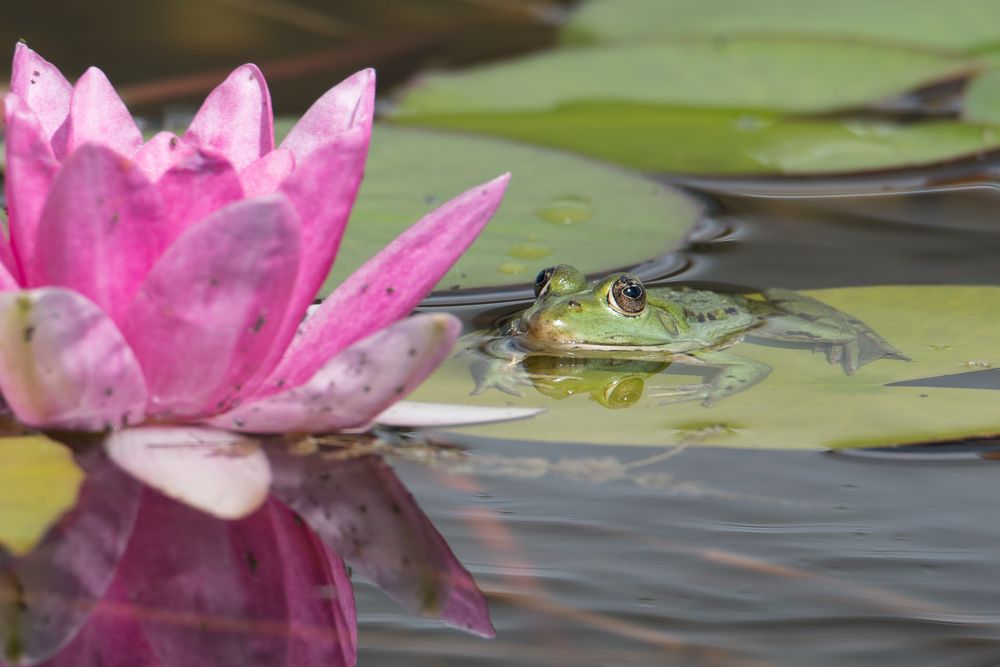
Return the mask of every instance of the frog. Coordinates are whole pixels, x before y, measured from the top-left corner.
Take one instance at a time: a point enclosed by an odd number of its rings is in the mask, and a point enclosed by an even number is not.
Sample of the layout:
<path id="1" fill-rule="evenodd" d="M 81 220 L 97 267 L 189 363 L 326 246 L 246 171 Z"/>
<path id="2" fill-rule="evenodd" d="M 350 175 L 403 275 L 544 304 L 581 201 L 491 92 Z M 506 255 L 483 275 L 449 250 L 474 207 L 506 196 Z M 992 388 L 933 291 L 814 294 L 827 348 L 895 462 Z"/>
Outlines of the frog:
<path id="1" fill-rule="evenodd" d="M 503 323 L 479 348 L 492 360 L 475 372 L 477 385 L 474 394 L 493 388 L 519 395 L 518 386 L 529 383 L 521 375 L 529 371 L 523 362 L 531 356 L 572 357 L 675 363 L 704 367 L 708 371 L 701 382 L 663 388 L 654 395 L 663 402 L 699 401 L 706 407 L 744 391 L 766 379 L 773 369 L 767 364 L 728 350 L 748 337 L 797 344 L 825 353 L 827 361 L 850 376 L 867 364 L 884 358 L 909 362 L 909 358 L 862 321 L 815 298 L 784 288 L 763 289 L 759 294 L 748 295 L 670 285 L 649 288 L 633 273 L 617 272 L 593 282 L 572 265 L 560 264 L 540 270 L 534 282 L 535 301 L 524 311 Z"/>

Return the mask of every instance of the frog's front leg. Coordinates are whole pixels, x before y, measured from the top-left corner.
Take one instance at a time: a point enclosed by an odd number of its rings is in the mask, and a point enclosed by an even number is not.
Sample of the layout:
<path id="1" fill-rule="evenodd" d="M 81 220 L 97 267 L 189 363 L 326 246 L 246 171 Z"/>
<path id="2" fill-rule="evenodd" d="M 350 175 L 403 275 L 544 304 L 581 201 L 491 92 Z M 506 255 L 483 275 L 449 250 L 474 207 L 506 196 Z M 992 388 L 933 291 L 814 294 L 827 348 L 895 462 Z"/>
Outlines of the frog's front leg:
<path id="1" fill-rule="evenodd" d="M 770 366 L 762 362 L 717 351 L 690 352 L 678 361 L 708 366 L 718 370 L 706 383 L 683 385 L 660 390 L 654 396 L 667 399 L 667 403 L 695 400 L 701 400 L 703 406 L 710 406 L 722 399 L 745 390 L 765 379 L 773 371 Z"/>

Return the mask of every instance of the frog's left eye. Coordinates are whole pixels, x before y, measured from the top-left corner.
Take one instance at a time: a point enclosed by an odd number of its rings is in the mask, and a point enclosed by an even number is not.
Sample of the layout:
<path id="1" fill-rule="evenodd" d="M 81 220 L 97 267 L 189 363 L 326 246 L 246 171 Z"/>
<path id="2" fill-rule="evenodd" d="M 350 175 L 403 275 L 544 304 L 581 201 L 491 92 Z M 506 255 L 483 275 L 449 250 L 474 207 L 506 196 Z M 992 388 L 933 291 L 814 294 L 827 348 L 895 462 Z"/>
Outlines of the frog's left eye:
<path id="1" fill-rule="evenodd" d="M 540 271 L 537 275 L 534 282 L 534 293 L 537 299 L 545 290 L 552 276 L 555 271 L 556 267 L 549 267 Z"/>
<path id="2" fill-rule="evenodd" d="M 608 302 L 611 307 L 623 314 L 629 316 L 636 316 L 642 313 L 646 307 L 646 292 L 641 282 L 636 277 L 629 275 L 623 275 L 613 283 L 608 294 Z"/>

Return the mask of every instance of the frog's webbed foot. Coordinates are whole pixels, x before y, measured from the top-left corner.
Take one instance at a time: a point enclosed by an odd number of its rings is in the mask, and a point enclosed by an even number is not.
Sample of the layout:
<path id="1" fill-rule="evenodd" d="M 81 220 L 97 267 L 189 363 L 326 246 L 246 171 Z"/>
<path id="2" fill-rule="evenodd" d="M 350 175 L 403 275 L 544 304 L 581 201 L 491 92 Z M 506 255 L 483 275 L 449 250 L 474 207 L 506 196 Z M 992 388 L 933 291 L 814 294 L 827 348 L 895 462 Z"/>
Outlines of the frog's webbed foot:
<path id="1" fill-rule="evenodd" d="M 675 403 L 699 399 L 706 408 L 727 397 L 743 391 L 765 379 L 771 372 L 771 367 L 761 362 L 716 351 L 690 352 L 687 356 L 693 363 L 719 369 L 707 382 L 658 388 L 648 394 L 653 397 L 666 399 L 662 403 Z"/>
<path id="2" fill-rule="evenodd" d="M 850 375 L 867 363 L 884 358 L 904 360 L 910 359 L 889 343 L 863 322 L 816 299 L 788 290 L 776 288 L 763 291 L 766 301 L 751 301 L 751 306 L 756 314 L 762 318 L 762 324 L 751 333 L 760 337 L 783 341 L 812 343 L 815 349 L 824 351 L 829 364 L 840 365 L 846 374 Z"/>
<path id="3" fill-rule="evenodd" d="M 479 395 L 491 389 L 495 389 L 512 396 L 520 397 L 524 395 L 520 387 L 531 385 L 530 381 L 525 375 L 519 360 L 506 360 L 489 357 L 485 358 L 480 357 L 472 361 L 469 368 L 474 381 L 476 385 L 469 395 Z"/>

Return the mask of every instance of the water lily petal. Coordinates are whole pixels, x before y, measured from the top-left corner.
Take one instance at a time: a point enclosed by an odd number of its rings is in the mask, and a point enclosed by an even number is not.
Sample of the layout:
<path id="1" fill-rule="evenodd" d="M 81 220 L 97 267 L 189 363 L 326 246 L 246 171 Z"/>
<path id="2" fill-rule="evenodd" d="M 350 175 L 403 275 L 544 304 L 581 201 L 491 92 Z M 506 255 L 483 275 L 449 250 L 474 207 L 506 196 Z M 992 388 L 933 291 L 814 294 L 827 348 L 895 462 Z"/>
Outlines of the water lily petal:
<path id="1" fill-rule="evenodd" d="M 370 136 L 374 108 L 375 88 L 375 71 L 369 68 L 356 73 L 332 88 L 319 98 L 299 120 L 281 143 L 281 147 L 292 151 L 299 163 L 318 148 L 338 138 L 349 129 L 360 127 Z"/>
<path id="2" fill-rule="evenodd" d="M 403 428 L 420 428 L 469 425 L 524 419 L 546 412 L 544 408 L 525 408 L 484 406 L 407 401 L 402 401 L 394 404 L 375 417 L 373 421 L 378 424 Z"/>
<path id="3" fill-rule="evenodd" d="M 301 334 L 293 340 L 281 362 L 268 379 L 263 391 L 272 393 L 284 387 L 295 387 L 309 379 L 328 359 L 372 331 L 378 330 L 408 314 L 431 289 L 472 242 L 499 205 L 509 179 L 509 173 L 454 198 L 426 216 L 397 238 L 353 274 L 317 308 L 301 327 Z"/>
<path id="4" fill-rule="evenodd" d="M 461 323 L 452 316 L 444 314 L 428 314 L 414 316 L 394 324 L 351 346 L 333 358 L 309 381 L 292 389 L 255 401 L 250 401 L 207 422 L 219 427 L 258 433 L 277 433 L 295 431 L 321 433 L 365 425 L 388 406 L 414 389 L 449 353 L 461 330 Z"/>
<path id="5" fill-rule="evenodd" d="M 222 156 L 197 148 L 190 154 L 170 167 L 157 182 L 156 186 L 164 204 L 164 229 L 168 243 L 179 236 L 183 231 L 209 214 L 244 197 L 240 179 L 232 165 Z"/>
<path id="6" fill-rule="evenodd" d="M 262 509 L 244 520 L 221 522 L 151 493 L 146 493 L 134 536 L 107 599 L 96 608 L 86 629 L 50 667 L 104 666 L 115 667 L 210 667 L 242 665 L 347 667 L 354 664 L 356 635 L 352 588 L 343 566 L 286 507 L 271 499 Z"/>
<path id="7" fill-rule="evenodd" d="M 121 155 L 131 158 L 143 144 L 142 134 L 126 107 L 103 72 L 91 66 L 78 80 L 73 90 L 68 121 L 67 154 L 87 143 L 96 143 L 106 146 Z"/>
<path id="8" fill-rule="evenodd" d="M 195 152 L 196 148 L 184 142 L 171 132 L 163 131 L 153 136 L 136 154 L 134 158 L 136 165 L 146 176 L 150 181 L 155 182 L 169 169 Z"/>
<path id="9" fill-rule="evenodd" d="M 87 471 L 75 508 L 61 518 L 39 546 L 25 556 L 6 559 L 0 554 L 0 617 L 5 621 L 0 626 L 0 646 L 19 648 L 21 664 L 36 664 L 59 654 L 53 664 L 72 665 L 99 664 L 85 661 L 63 662 L 61 651 L 87 621 L 93 607 L 105 596 L 128 543 L 138 510 L 142 486 L 110 463 L 99 448 L 90 448 L 77 455 L 78 463 Z M 4 587 L 15 582 L 19 592 L 10 596 Z"/>
<path id="10" fill-rule="evenodd" d="M 244 384 L 265 362 L 283 350 L 287 340 L 278 340 L 289 296 L 293 288 L 299 255 L 299 224 L 294 208 L 278 194 L 263 198 L 238 202 L 218 211 L 180 235 L 151 270 L 124 317 L 122 329 L 142 365 L 149 388 L 149 413 L 173 416 L 190 416 L 223 411 L 238 394 Z"/>
<path id="11" fill-rule="evenodd" d="M 6 122 L 6 177 L 4 181 L 8 214 L 9 243 L 4 243 L 3 260 L 14 275 L 20 278 L 24 263 L 33 253 L 41 211 L 60 165 L 54 154 L 37 117 L 22 98 L 16 95 L 7 95 L 4 99 Z"/>
<path id="12" fill-rule="evenodd" d="M 289 337 L 298 329 L 307 308 L 314 300 L 318 290 L 330 271 L 362 179 L 370 134 L 358 128 L 316 151 L 303 162 L 299 162 L 294 172 L 280 184 L 280 190 L 295 207 L 302 222 L 302 255 L 293 296 L 283 326 Z"/>
<path id="13" fill-rule="evenodd" d="M 7 268 L 5 262 L 0 263 L 0 292 L 19 289 L 19 284 Z"/>
<path id="14" fill-rule="evenodd" d="M 282 148 L 278 148 L 263 156 L 240 172 L 240 179 L 247 197 L 254 197 L 269 194 L 275 191 L 280 183 L 295 169 L 295 158 L 291 151 Z"/>
<path id="15" fill-rule="evenodd" d="M 72 153 L 53 182 L 38 225 L 36 251 L 26 258 L 25 273 L 29 285 L 56 285 L 72 288 L 94 301 L 119 323 L 122 312 L 165 245 L 165 240 L 161 229 L 162 203 L 155 188 L 138 169 L 105 146 L 89 144 Z"/>
<path id="16" fill-rule="evenodd" d="M 258 442 L 240 434 L 207 428 L 179 427 L 136 427 L 113 432 L 105 438 L 104 447 L 112 461 L 134 477 L 171 498 L 219 518 L 234 519 L 247 516 L 259 508 L 266 498 L 271 478 L 270 468 Z"/>
<path id="17" fill-rule="evenodd" d="M 0 389 L 7 403 L 21 421 L 34 426 L 94 431 L 127 424 L 141 419 L 146 401 L 146 386 L 138 362 L 116 326 L 104 312 L 83 296 L 73 291 L 59 288 L 41 288 L 36 290 L 0 292 Z"/>
<path id="18" fill-rule="evenodd" d="M 234 70 L 227 79 L 211 92 L 196 115 L 184 136 L 184 141 L 223 154 L 237 170 L 242 170 L 274 148 L 272 109 L 270 95 L 263 75 L 254 64 L 246 64 Z"/>
<path id="19" fill-rule="evenodd" d="M 10 85 L 10 91 L 19 96 L 36 115 L 43 130 L 46 140 L 51 140 L 63 124 L 68 116 L 73 88 L 58 69 L 31 49 L 24 42 L 19 42 L 15 48 Z"/>
<path id="20" fill-rule="evenodd" d="M 321 538 L 343 557 L 353 570 L 371 579 L 402 605 L 417 612 L 438 617 L 447 623 L 483 636 L 492 637 L 494 633 L 486 600 L 474 581 L 389 466 L 380 457 L 369 455 L 346 459 L 319 454 L 301 456 L 271 449 L 269 453 L 274 471 L 273 493 L 305 519 Z"/>

